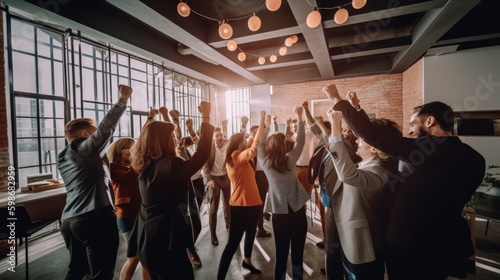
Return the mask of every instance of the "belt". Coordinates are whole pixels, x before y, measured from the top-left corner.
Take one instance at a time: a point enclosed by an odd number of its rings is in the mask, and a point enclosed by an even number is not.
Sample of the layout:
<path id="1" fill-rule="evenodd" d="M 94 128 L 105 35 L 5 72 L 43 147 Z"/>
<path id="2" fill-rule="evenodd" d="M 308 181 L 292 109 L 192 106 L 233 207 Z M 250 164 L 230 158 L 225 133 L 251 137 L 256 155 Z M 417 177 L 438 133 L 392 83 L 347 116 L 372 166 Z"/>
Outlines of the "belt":
<path id="1" fill-rule="evenodd" d="M 304 166 L 298 165 L 296 165 L 296 167 L 301 168 L 307 168 L 310 166 L 306 165 Z"/>

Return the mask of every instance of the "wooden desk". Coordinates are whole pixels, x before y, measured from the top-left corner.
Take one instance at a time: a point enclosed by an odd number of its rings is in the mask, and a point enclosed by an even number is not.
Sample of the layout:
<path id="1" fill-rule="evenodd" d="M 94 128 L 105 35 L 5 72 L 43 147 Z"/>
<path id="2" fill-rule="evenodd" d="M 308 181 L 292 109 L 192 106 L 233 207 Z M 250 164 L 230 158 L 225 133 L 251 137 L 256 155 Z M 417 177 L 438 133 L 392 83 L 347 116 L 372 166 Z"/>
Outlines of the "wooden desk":
<path id="1" fill-rule="evenodd" d="M 32 221 L 33 222 L 60 218 L 66 202 L 66 189 L 64 187 L 56 189 L 32 193 L 16 193 L 15 198 L 15 204 L 25 206 Z M 0 195 L 0 207 L 8 207 L 8 196 L 6 192 Z"/>

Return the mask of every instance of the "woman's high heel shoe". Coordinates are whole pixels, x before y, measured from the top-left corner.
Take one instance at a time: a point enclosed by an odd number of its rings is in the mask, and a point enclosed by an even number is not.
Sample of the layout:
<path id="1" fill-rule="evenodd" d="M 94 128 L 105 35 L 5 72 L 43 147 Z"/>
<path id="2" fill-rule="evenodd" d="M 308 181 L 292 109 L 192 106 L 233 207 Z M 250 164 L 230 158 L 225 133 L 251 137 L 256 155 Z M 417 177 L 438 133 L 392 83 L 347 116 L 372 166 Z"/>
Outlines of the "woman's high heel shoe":
<path id="1" fill-rule="evenodd" d="M 248 269 L 253 274 L 261 274 L 261 271 L 253 266 L 254 265 L 248 264 L 244 261 L 242 263 L 242 267 Z"/>

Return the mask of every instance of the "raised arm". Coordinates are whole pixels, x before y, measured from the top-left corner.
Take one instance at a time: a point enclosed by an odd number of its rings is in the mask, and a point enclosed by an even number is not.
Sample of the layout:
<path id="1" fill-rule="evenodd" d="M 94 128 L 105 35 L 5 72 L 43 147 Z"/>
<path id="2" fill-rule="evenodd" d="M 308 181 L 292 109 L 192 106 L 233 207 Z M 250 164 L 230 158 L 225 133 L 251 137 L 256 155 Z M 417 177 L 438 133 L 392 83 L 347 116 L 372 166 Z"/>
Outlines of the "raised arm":
<path id="1" fill-rule="evenodd" d="M 265 127 L 265 123 L 266 113 L 265 111 L 261 111 L 260 114 L 260 118 L 259 127 L 253 140 L 253 141 L 249 147 L 239 154 L 238 159 L 239 162 L 248 161 L 253 159 L 257 154 L 257 146 L 262 134 Z"/>
<path id="2" fill-rule="evenodd" d="M 294 112 L 297 118 L 297 135 L 294 147 L 288 154 L 290 162 L 296 163 L 295 162 L 297 161 L 301 154 L 305 144 L 305 125 L 303 119 L 303 107 L 299 106 L 294 107 Z"/>
<path id="3" fill-rule="evenodd" d="M 275 115 L 272 116 L 273 126 L 273 132 L 278 132 L 279 130 L 279 126 L 277 120 L 277 116 Z"/>
<path id="4" fill-rule="evenodd" d="M 382 188 L 388 179 L 387 171 L 382 166 L 372 166 L 371 170 L 358 169 L 352 160 L 350 155 L 342 139 L 342 113 L 330 109 L 327 114 L 332 128 L 329 143 L 329 151 L 333 156 L 329 158 L 333 163 L 340 180 L 345 183 L 358 188 L 369 189 Z"/>
<path id="5" fill-rule="evenodd" d="M 126 105 L 133 91 L 131 87 L 124 85 L 119 85 L 118 89 L 119 89 L 120 96 L 118 102 L 114 104 L 112 108 L 108 112 L 99 124 L 95 132 L 94 132 L 78 146 L 78 153 L 82 155 L 87 155 L 95 153 L 99 153 L 100 154 L 104 152 L 106 146 L 115 130 L 117 125 L 120 118 L 123 114 L 126 109 Z"/>

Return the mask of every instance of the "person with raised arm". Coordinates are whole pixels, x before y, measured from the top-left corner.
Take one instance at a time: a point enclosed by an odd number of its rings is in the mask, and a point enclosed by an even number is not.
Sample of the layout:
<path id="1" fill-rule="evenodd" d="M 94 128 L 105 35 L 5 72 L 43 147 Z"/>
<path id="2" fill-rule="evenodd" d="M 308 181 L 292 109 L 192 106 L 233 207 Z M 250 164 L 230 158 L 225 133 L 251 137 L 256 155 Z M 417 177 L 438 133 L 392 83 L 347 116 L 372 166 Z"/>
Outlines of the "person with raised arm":
<path id="1" fill-rule="evenodd" d="M 430 102 L 414 108 L 410 121 L 410 135 L 415 133 L 420 136 L 414 139 L 393 135 L 372 123 L 347 102 L 341 98 L 334 83 L 322 89 L 326 96 L 333 101 L 333 109 L 342 112 L 344 119 L 354 132 L 372 146 L 402 161 L 411 167 L 412 172 L 389 182 L 393 187 L 402 184 L 395 189 L 395 198 L 387 230 L 386 239 L 390 246 L 387 264 L 387 271 L 390 279 L 444 279 L 448 276 L 466 278 L 467 260 L 474 252 L 468 225 L 462 215 L 463 208 L 482 181 L 485 171 L 485 161 L 483 156 L 452 134 L 453 122 L 453 110 L 447 105 L 438 101 Z"/>
<path id="2" fill-rule="evenodd" d="M 142 198 L 142 204 L 129 243 L 129 255 L 131 250 L 135 250 L 140 261 L 148 270 L 152 279 L 168 279 L 172 278 L 187 279 L 194 279 L 193 267 L 186 253 L 192 238 L 188 212 L 188 191 L 191 181 L 191 176 L 197 172 L 206 162 L 210 154 L 212 137 L 214 128 L 210 123 L 211 104 L 203 100 L 198 107 L 202 120 L 200 131 L 200 140 L 196 151 L 190 159 L 184 160 L 176 155 L 175 124 L 163 121 L 154 121 L 145 126 L 131 152 L 131 166 L 139 172 L 139 186 Z"/>
<path id="3" fill-rule="evenodd" d="M 232 186 L 232 194 L 229 202 L 230 208 L 230 224 L 228 241 L 222 254 L 216 278 L 220 280 L 225 279 L 230 263 L 237 249 L 244 234 L 245 234 L 244 249 L 244 256 L 242 264 L 243 268 L 250 270 L 252 274 L 259 274 L 262 272 L 252 264 L 251 258 L 256 232 L 256 228 L 262 203 L 255 178 L 255 168 L 253 160 L 257 153 L 257 145 L 265 125 L 265 118 L 266 114 L 263 110 L 260 114 L 259 128 L 254 139 L 250 146 L 247 146 L 244 134 L 240 132 L 233 135 L 228 139 L 224 156 L 224 164 Z"/>
<path id="4" fill-rule="evenodd" d="M 310 199 L 310 196 L 297 178 L 295 169 L 296 163 L 300 156 L 304 147 L 305 139 L 305 132 L 304 123 L 302 117 L 302 107 L 295 107 L 294 112 L 297 117 L 297 135 L 294 148 L 288 153 L 285 146 L 285 135 L 280 132 L 274 133 L 267 137 L 270 131 L 270 127 L 266 127 L 263 132 L 258 147 L 258 160 L 269 182 L 269 194 L 265 206 L 265 211 L 272 213 L 272 221 L 274 234 L 276 259 L 275 264 L 275 279 L 285 279 L 288 256 L 289 251 L 291 250 L 293 279 L 303 279 L 303 260 L 304 248 L 307 231 L 307 222 L 305 206 L 306 202 Z"/>
<path id="5" fill-rule="evenodd" d="M 120 96 L 118 100 L 107 113 L 97 127 L 91 118 L 79 118 L 69 121 L 65 126 L 65 137 L 68 144 L 58 155 L 57 166 L 65 185 L 67 195 L 61 218 L 61 232 L 70 254 L 70 259 L 66 279 L 82 279 L 88 272 L 92 278 L 105 279 L 113 279 L 119 241 L 118 231 L 114 209 L 114 198 L 111 186 L 108 160 L 105 153 L 105 148 L 111 138 L 119 120 L 127 108 L 127 103 L 133 91 L 131 87 L 124 85 L 118 85 Z"/>

